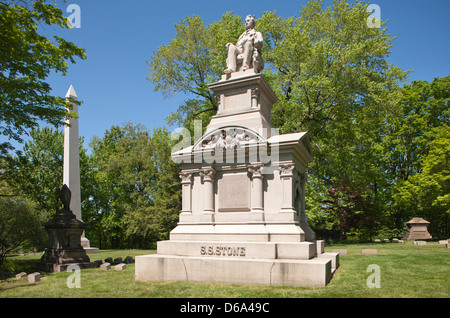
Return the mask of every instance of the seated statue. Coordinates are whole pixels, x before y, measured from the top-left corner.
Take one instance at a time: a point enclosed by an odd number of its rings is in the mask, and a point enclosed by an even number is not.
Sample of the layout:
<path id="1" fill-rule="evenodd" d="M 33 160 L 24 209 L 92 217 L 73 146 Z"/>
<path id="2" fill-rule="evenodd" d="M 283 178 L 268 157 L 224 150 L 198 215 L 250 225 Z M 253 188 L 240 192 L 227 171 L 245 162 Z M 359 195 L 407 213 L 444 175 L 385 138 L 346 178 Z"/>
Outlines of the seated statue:
<path id="1" fill-rule="evenodd" d="M 261 33 L 255 30 L 254 31 L 255 23 L 254 18 L 250 15 L 246 16 L 245 24 L 246 30 L 239 38 L 236 44 L 228 43 L 226 45 L 228 53 L 227 64 L 227 68 L 224 72 L 227 74 L 235 72 L 239 70 L 245 71 L 253 67 L 256 73 L 260 73 L 264 69 L 264 64 L 261 55 L 261 51 L 263 44 L 263 39 Z M 242 65 L 241 69 L 238 68 L 240 65 L 242 61 Z"/>

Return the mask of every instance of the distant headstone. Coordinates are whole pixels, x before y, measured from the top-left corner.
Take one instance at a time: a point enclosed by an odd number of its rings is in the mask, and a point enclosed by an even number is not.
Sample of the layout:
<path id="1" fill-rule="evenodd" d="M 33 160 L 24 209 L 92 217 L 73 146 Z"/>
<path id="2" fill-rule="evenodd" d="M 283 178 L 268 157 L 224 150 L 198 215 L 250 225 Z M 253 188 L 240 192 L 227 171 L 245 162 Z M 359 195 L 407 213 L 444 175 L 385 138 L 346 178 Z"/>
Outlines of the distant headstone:
<path id="1" fill-rule="evenodd" d="M 100 267 L 103 263 L 102 260 L 95 260 L 94 263 L 96 263 L 96 267 Z"/>
<path id="2" fill-rule="evenodd" d="M 124 263 L 128 264 L 133 263 L 134 263 L 134 259 L 130 256 L 127 256 L 124 261 Z"/>
<path id="3" fill-rule="evenodd" d="M 394 238 L 393 237 L 392 242 L 397 242 L 400 240 L 398 238 Z"/>
<path id="4" fill-rule="evenodd" d="M 429 233 L 427 229 L 427 227 L 431 223 L 421 218 L 413 218 L 413 219 L 406 223 L 408 230 L 404 237 L 403 236 L 403 240 L 418 240 L 431 239 L 432 237 Z"/>
<path id="5" fill-rule="evenodd" d="M 447 243 L 446 246 L 446 248 L 450 248 L 450 243 Z"/>
<path id="6" fill-rule="evenodd" d="M 30 274 L 27 276 L 28 280 L 29 283 L 33 283 L 38 282 L 40 281 L 41 275 L 39 272 L 35 272 L 35 273 Z"/>
<path id="7" fill-rule="evenodd" d="M 416 241 L 412 243 L 415 245 L 426 245 L 426 241 Z"/>
<path id="8" fill-rule="evenodd" d="M 22 272 L 15 275 L 17 276 L 14 277 L 18 278 L 22 278 L 27 276 L 27 273 L 26 272 Z"/>
<path id="9" fill-rule="evenodd" d="M 404 243 L 404 240 L 398 240 L 398 243 Z"/>
<path id="10" fill-rule="evenodd" d="M 389 242 L 391 241 L 388 239 L 384 239 L 383 241 L 388 243 Z"/>
<path id="11" fill-rule="evenodd" d="M 381 242 L 381 240 L 379 239 L 375 239 L 374 242 Z"/>
<path id="12" fill-rule="evenodd" d="M 110 270 L 111 268 L 111 264 L 107 262 L 105 263 L 104 263 L 100 266 L 100 270 Z"/>
<path id="13" fill-rule="evenodd" d="M 363 254 L 361 255 L 376 255 L 377 253 L 377 249 L 362 249 L 361 253 Z"/>
<path id="14" fill-rule="evenodd" d="M 335 253 L 339 253 L 339 255 L 347 255 L 347 249 L 335 249 L 331 252 Z"/>
<path id="15" fill-rule="evenodd" d="M 115 266 L 115 270 L 122 270 L 126 269 L 126 265 L 125 263 L 121 263 Z"/>
<path id="16" fill-rule="evenodd" d="M 447 244 L 450 242 L 447 240 L 440 240 L 439 239 L 438 244 Z"/>

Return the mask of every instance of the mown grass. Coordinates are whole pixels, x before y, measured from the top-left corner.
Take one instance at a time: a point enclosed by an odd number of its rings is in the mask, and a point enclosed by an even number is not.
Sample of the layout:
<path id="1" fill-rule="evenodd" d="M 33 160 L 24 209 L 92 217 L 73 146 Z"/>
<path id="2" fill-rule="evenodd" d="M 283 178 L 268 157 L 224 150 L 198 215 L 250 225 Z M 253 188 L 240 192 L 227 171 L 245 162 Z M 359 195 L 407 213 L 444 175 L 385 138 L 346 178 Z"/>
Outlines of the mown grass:
<path id="1" fill-rule="evenodd" d="M 30 285 L 25 278 L 19 279 L 11 278 L 0 281 L 0 298 L 133 298 L 310 298 L 446 298 L 450 297 L 450 250 L 436 242 L 429 242 L 424 246 L 418 246 L 408 242 L 403 244 L 399 243 L 383 243 L 332 245 L 326 247 L 325 252 L 331 252 L 334 248 L 347 249 L 348 255 L 340 255 L 340 266 L 330 283 L 324 287 L 256 286 L 228 284 L 182 282 L 135 282 L 134 277 L 134 264 L 127 264 L 127 268 L 123 271 L 92 269 L 81 270 L 81 288 L 68 288 L 67 280 L 72 273 L 68 272 L 58 273 L 42 273 L 41 281 Z M 5 267 L 15 273 L 23 271 L 29 273 L 34 272 L 33 265 L 40 257 L 40 255 L 10 257 Z M 100 259 L 142 255 L 156 252 L 154 251 L 130 250 L 106 250 L 96 254 L 90 254 L 91 261 Z M 367 268 L 371 263 L 380 266 L 381 288 L 369 288 L 366 283 L 371 272 L 367 272 Z M 378 255 L 361 255 L 361 250 L 366 248 L 377 248 Z"/>

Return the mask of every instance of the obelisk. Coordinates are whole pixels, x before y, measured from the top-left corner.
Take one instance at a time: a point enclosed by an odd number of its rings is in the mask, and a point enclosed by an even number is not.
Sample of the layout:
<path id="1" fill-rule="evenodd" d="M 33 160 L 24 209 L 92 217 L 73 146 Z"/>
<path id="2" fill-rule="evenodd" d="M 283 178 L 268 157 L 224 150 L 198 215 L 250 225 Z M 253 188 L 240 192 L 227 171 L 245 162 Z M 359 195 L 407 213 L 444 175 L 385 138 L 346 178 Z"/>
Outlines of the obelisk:
<path id="1" fill-rule="evenodd" d="M 79 119 L 73 117 L 66 120 L 66 123 L 64 131 L 64 159 L 63 180 L 63 184 L 66 184 L 69 188 L 72 194 L 71 204 L 71 208 L 77 219 L 81 221 L 81 201 L 80 178 L 79 149 Z M 73 86 L 71 85 L 65 97 L 77 101 L 78 99 Z M 78 113 L 78 104 L 74 101 L 72 104 L 72 109 L 68 109 L 70 113 Z"/>
<path id="2" fill-rule="evenodd" d="M 82 221 L 81 208 L 80 168 L 79 149 L 79 121 L 78 116 L 67 119 L 64 131 L 64 148 L 63 171 L 63 184 L 67 185 L 71 192 L 71 209 L 77 220 Z M 69 109 L 69 112 L 78 114 L 78 98 L 72 85 L 71 85 L 65 96 L 67 100 L 70 98 L 75 102 L 72 102 L 72 109 Z M 98 249 L 94 248 L 90 248 L 90 244 L 83 231 L 81 239 L 81 243 L 83 247 L 89 253 L 98 252 Z"/>

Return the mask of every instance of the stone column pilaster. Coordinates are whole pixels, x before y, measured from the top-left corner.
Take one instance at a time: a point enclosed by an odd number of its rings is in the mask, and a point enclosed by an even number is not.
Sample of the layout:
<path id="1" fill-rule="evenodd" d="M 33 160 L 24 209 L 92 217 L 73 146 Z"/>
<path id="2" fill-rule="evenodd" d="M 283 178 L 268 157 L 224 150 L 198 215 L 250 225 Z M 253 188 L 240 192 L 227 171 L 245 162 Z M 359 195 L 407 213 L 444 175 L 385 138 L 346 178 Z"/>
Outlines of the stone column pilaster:
<path id="1" fill-rule="evenodd" d="M 262 168 L 262 164 L 258 164 L 254 165 L 250 165 L 247 170 L 250 172 L 252 181 L 251 200 L 251 212 L 260 212 L 264 211 L 264 203 L 263 180 L 263 176 L 261 172 Z"/>
<path id="2" fill-rule="evenodd" d="M 282 203 L 281 212 L 292 213 L 292 220 L 295 220 L 296 212 L 293 206 L 293 175 L 295 168 L 295 164 L 285 164 L 280 166 L 278 169 L 280 173 L 280 177 L 282 184 L 282 188 L 283 198 Z"/>
<path id="3" fill-rule="evenodd" d="M 203 212 L 201 217 L 201 221 L 207 221 L 214 222 L 214 211 L 215 213 L 214 204 L 214 180 L 216 171 L 212 168 L 205 168 L 199 171 L 200 175 L 203 179 L 204 195 L 204 201 L 203 199 L 204 205 Z"/>
<path id="4" fill-rule="evenodd" d="M 192 198 L 192 173 L 181 172 L 180 175 L 181 182 L 182 186 L 182 213 L 192 213 L 192 206 L 191 202 Z"/>

